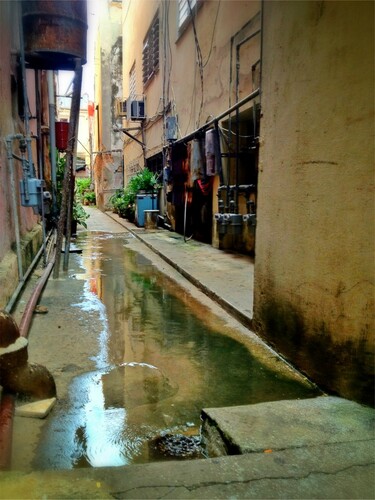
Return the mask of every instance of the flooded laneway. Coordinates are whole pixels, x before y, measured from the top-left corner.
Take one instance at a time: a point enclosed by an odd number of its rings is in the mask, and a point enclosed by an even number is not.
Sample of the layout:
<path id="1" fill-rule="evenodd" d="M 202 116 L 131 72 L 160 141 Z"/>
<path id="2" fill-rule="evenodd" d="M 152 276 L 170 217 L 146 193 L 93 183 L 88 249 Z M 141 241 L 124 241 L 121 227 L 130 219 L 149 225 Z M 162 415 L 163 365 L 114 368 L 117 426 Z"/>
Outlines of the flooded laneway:
<path id="1" fill-rule="evenodd" d="M 65 277 L 49 284 L 41 302 L 50 309 L 49 315 L 35 317 L 33 330 L 47 330 L 44 342 L 61 342 L 60 352 L 63 359 L 59 359 L 48 349 L 52 358 L 43 360 L 48 367 L 56 363 L 57 384 L 61 381 L 58 404 L 39 430 L 38 440 L 29 458 L 33 469 L 111 466 L 140 463 L 167 458 L 155 445 L 163 434 L 185 436 L 190 439 L 192 458 L 200 456 L 190 436 L 199 436 L 201 408 L 239 405 L 273 400 L 303 398 L 316 395 L 316 391 L 280 366 L 280 358 L 270 356 L 258 344 L 244 341 L 243 333 L 216 316 L 205 304 L 158 269 L 146 252 L 142 252 L 130 233 L 113 234 L 99 232 L 81 232 L 75 244 L 82 253 L 71 254 L 69 274 Z M 62 324 L 51 323 L 53 310 L 59 303 Z M 35 338 L 35 355 L 39 340 Z M 18 427 L 18 440 L 23 435 Z M 27 420 L 18 418 L 23 426 Z"/>

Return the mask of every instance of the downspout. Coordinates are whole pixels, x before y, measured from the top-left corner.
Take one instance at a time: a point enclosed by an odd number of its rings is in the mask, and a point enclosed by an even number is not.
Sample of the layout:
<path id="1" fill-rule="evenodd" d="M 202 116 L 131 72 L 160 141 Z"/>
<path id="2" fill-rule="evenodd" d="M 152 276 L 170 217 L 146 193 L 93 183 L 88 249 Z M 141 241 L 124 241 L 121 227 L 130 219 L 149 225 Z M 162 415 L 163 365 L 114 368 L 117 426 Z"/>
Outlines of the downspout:
<path id="1" fill-rule="evenodd" d="M 15 224 L 15 230 L 16 246 L 18 269 L 19 281 L 22 281 L 23 277 L 22 260 L 21 248 L 19 220 L 17 207 L 16 196 L 16 188 L 14 176 L 14 166 L 12 148 L 12 139 L 21 139 L 24 137 L 20 134 L 16 134 L 14 135 L 10 135 L 6 137 L 6 141 L 7 157 L 9 164 L 10 185 L 11 189 L 12 206 L 13 216 Z"/>
<path id="2" fill-rule="evenodd" d="M 32 156 L 31 142 L 29 121 L 28 104 L 28 99 L 26 83 L 25 55 L 24 44 L 23 28 L 22 17 L 22 10 L 19 15 L 20 46 L 20 52 L 21 70 L 22 80 L 24 107 L 24 116 L 25 128 L 26 142 L 28 161 L 28 166 L 29 172 L 31 175 L 32 165 L 33 165 Z"/>
<path id="3" fill-rule="evenodd" d="M 57 176 L 56 153 L 56 144 L 55 121 L 55 107 L 54 84 L 54 72 L 48 69 L 47 74 L 48 97 L 49 105 L 49 125 L 50 147 L 51 170 L 52 190 L 52 199 L 53 215 L 56 216 L 57 214 Z"/>
<path id="4" fill-rule="evenodd" d="M 37 155 L 39 174 L 39 178 L 44 181 L 43 163 L 41 153 L 41 110 L 40 87 L 40 74 L 39 70 L 35 70 L 35 85 L 36 101 L 37 123 L 37 139 L 36 143 L 37 147 Z M 46 238 L 45 215 L 45 211 L 43 189 L 41 195 L 41 214 L 42 220 L 43 260 L 43 266 L 45 267 L 47 263 L 46 246 Z"/>

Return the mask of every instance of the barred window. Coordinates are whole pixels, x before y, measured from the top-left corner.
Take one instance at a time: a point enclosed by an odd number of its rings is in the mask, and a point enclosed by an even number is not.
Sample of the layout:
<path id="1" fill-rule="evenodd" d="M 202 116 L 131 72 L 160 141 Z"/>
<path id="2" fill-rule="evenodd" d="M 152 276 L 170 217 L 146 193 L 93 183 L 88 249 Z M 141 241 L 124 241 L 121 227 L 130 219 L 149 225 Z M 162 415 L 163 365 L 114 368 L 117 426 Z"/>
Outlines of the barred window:
<path id="1" fill-rule="evenodd" d="M 193 14 L 194 16 L 202 5 L 203 0 L 178 0 L 178 36 L 180 36 L 184 31 L 186 27 L 189 23 Z"/>
<path id="2" fill-rule="evenodd" d="M 157 13 L 144 40 L 143 47 L 143 84 L 146 85 L 148 81 L 152 78 L 159 68 L 159 17 L 158 13 Z"/>
<path id="3" fill-rule="evenodd" d="M 179 0 L 179 7 L 178 28 L 181 29 L 185 23 L 191 16 L 191 14 L 190 9 L 193 10 L 196 5 L 197 1 L 198 0 L 190 0 L 190 7 L 189 9 L 189 5 L 188 0 Z"/>
<path id="4" fill-rule="evenodd" d="M 131 70 L 129 74 L 129 97 L 131 98 L 135 98 L 136 94 L 136 80 L 135 63 L 134 63 Z"/>

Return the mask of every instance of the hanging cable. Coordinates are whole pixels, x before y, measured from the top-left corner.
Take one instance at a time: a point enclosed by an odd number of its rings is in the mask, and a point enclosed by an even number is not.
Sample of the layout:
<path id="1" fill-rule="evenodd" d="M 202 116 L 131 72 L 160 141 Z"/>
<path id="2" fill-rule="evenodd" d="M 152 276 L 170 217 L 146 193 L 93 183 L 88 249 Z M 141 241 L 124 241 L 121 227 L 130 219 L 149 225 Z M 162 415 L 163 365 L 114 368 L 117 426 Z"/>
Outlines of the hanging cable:
<path id="1" fill-rule="evenodd" d="M 197 34 L 195 22 L 194 15 L 191 5 L 191 0 L 187 0 L 191 17 L 195 44 L 196 48 L 197 60 L 199 70 L 201 86 L 201 101 L 198 115 L 198 119 L 195 126 L 199 126 L 202 111 L 203 107 L 204 93 L 203 65 L 203 61 L 202 54 Z"/>
<path id="2" fill-rule="evenodd" d="M 221 0 L 219 0 L 214 23 L 212 35 L 211 40 L 210 48 L 209 53 L 207 57 L 206 61 L 203 65 L 203 68 L 205 68 L 208 63 L 211 56 L 212 49 L 213 45 L 213 43 L 216 27 L 218 16 L 219 11 L 221 3 Z"/>

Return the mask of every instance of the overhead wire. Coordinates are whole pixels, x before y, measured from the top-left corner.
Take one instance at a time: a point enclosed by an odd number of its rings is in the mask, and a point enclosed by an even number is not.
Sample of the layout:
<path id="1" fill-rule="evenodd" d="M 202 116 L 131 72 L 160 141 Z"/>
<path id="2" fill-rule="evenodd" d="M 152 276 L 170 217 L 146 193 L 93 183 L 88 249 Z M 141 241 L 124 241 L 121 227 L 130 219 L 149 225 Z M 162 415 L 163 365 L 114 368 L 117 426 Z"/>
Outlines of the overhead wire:
<path id="1" fill-rule="evenodd" d="M 221 3 L 221 0 L 219 0 L 214 23 L 212 35 L 211 40 L 210 48 L 206 61 L 203 65 L 203 68 L 205 68 L 209 61 L 211 56 L 213 46 L 213 42 L 216 29 L 217 21 L 220 7 Z"/>
<path id="2" fill-rule="evenodd" d="M 197 122 L 196 121 L 196 126 L 199 126 L 203 107 L 204 93 L 204 89 L 203 66 L 203 61 L 202 54 L 198 38 L 194 16 L 193 10 L 191 6 L 191 0 L 187 0 L 190 13 L 191 17 L 195 44 L 196 48 L 197 62 L 199 70 L 200 79 L 201 87 L 201 100 L 200 105 Z"/>

